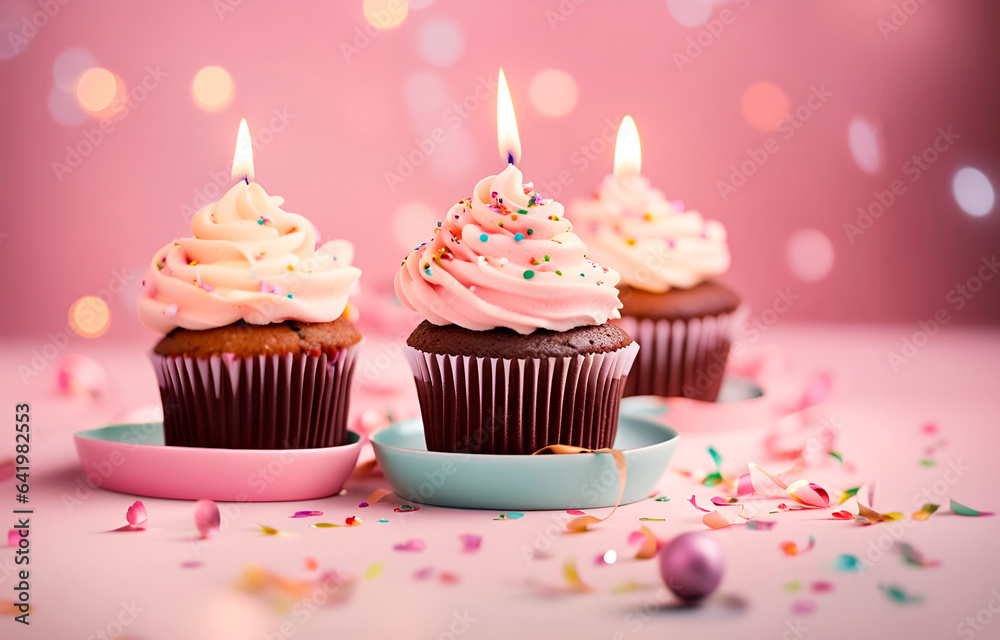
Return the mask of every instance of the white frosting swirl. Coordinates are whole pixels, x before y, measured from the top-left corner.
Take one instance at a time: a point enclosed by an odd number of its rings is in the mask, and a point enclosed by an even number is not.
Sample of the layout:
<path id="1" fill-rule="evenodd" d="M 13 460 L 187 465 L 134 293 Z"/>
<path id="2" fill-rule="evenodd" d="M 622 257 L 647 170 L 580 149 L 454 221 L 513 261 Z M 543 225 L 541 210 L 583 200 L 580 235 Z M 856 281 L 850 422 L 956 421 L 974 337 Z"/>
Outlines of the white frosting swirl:
<path id="1" fill-rule="evenodd" d="M 672 288 L 689 288 L 728 270 L 731 262 L 725 227 L 717 221 L 705 221 L 698 211 L 683 211 L 681 207 L 671 203 L 641 175 L 631 175 L 620 178 L 607 175 L 596 198 L 571 202 L 569 215 L 576 222 L 578 234 L 589 248 L 589 257 L 618 271 L 623 285 L 655 293 L 665 292 Z"/>
<path id="2" fill-rule="evenodd" d="M 149 329 L 165 334 L 178 327 L 196 330 L 225 326 L 239 320 L 260 325 L 291 320 L 306 322 L 331 322 L 344 313 L 350 291 L 360 276 L 360 270 L 351 265 L 354 249 L 348 241 L 331 241 L 317 248 L 314 227 L 305 217 L 279 209 L 282 199 L 269 197 L 260 185 L 241 181 L 227 192 L 222 199 L 199 210 L 191 221 L 193 237 L 176 240 L 156 253 L 144 281 L 144 290 L 138 302 L 139 319 Z"/>

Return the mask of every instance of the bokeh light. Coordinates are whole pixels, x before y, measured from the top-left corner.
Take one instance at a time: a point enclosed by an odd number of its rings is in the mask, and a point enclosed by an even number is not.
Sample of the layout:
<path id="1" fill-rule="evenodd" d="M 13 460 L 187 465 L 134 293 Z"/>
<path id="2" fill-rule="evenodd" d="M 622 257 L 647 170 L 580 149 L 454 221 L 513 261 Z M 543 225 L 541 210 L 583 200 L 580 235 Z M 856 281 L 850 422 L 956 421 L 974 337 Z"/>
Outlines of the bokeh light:
<path id="1" fill-rule="evenodd" d="M 798 230 L 789 238 L 786 249 L 786 258 L 787 264 L 793 275 L 800 280 L 807 282 L 815 282 L 823 279 L 830 273 L 834 262 L 834 250 L 833 245 L 828 236 L 818 229 L 810 228 Z"/>
<path id="2" fill-rule="evenodd" d="M 992 210 L 995 203 L 995 194 L 993 186 L 987 176 L 979 170 L 971 167 L 966 167 L 957 171 L 953 179 L 952 187 L 954 196 L 959 207 L 970 215 L 978 217 L 986 215 Z"/>
<path id="3" fill-rule="evenodd" d="M 410 202 L 402 205 L 395 211 L 391 227 L 394 238 L 399 248 L 404 254 L 420 244 L 429 241 L 432 237 L 438 221 L 443 220 L 445 212 L 437 210 L 425 204 L 417 202 Z"/>
<path id="4" fill-rule="evenodd" d="M 87 111 L 94 114 L 109 110 L 119 89 L 118 78 L 110 71 L 100 67 L 94 67 L 83 73 L 78 82 L 76 89 L 76 97 L 82 107 Z"/>
<path id="5" fill-rule="evenodd" d="M 61 52 L 54 61 L 52 70 L 54 82 L 58 88 L 67 93 L 72 93 L 78 85 L 81 77 L 87 70 L 98 66 L 97 61 L 90 51 L 81 47 L 70 47 Z"/>
<path id="6" fill-rule="evenodd" d="M 205 66 L 195 75 L 192 86 L 192 94 L 197 105 L 205 111 L 217 111 L 225 108 L 231 103 L 233 95 L 233 83 L 232 78 L 228 71 L 218 66 Z"/>
<path id="7" fill-rule="evenodd" d="M 669 12 L 676 22 L 686 27 L 696 27 L 706 22 L 711 15 L 713 6 L 712 0 L 667 0 L 667 7 Z"/>
<path id="8" fill-rule="evenodd" d="M 438 67 L 449 67 L 457 63 L 463 55 L 465 50 L 464 36 L 458 24 L 449 18 L 435 18 L 426 22 L 421 28 L 418 37 L 418 46 L 421 56 L 426 63 Z"/>
<path id="9" fill-rule="evenodd" d="M 48 110 L 53 119 L 59 124 L 65 126 L 77 126 L 85 122 L 89 117 L 87 113 L 83 111 L 72 93 L 65 92 L 57 86 L 53 86 L 49 93 L 48 104 Z"/>
<path id="10" fill-rule="evenodd" d="M 579 91 L 576 82 L 572 76 L 564 71 L 556 69 L 546 69 L 535 74 L 529 83 L 529 99 L 534 107 L 542 114 L 551 117 L 559 117 L 568 114 L 577 104 Z"/>
<path id="11" fill-rule="evenodd" d="M 363 12 L 366 19 L 371 25 L 379 29 L 391 29 L 400 25 L 407 16 L 409 4 L 406 0 L 363 0 Z"/>
<path id="12" fill-rule="evenodd" d="M 873 175 L 878 173 L 882 166 L 882 152 L 879 132 L 877 127 L 865 118 L 858 116 L 851 120 L 848 127 L 848 140 L 850 151 L 855 162 L 862 171 Z"/>
<path id="13" fill-rule="evenodd" d="M 110 326 L 111 320 L 111 311 L 107 304 L 99 297 L 91 295 L 79 298 L 70 307 L 68 317 L 71 328 L 79 335 L 86 338 L 96 338 L 104 334 Z"/>
<path id="14" fill-rule="evenodd" d="M 607 564 L 614 564 L 617 559 L 617 555 L 616 551 L 612 549 L 607 551 L 603 556 L 603 561 Z"/>
<path id="15" fill-rule="evenodd" d="M 741 109 L 744 117 L 749 124 L 756 129 L 763 132 L 774 131 L 779 121 L 789 113 L 791 105 L 789 98 L 782 90 L 773 84 L 766 82 L 759 82 L 748 88 L 743 94 L 741 100 Z"/>

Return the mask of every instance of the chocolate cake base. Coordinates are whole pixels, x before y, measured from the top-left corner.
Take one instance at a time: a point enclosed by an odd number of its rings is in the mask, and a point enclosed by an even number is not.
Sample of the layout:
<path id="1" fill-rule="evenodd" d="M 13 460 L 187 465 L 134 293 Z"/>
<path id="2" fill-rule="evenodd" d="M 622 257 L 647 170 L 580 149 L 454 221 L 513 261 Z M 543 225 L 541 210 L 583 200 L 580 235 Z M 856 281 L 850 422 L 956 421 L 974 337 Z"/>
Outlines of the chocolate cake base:
<path id="1" fill-rule="evenodd" d="M 407 356 L 414 371 L 428 450 L 485 454 L 530 454 L 550 444 L 563 444 L 594 449 L 612 446 L 616 434 L 619 406 L 627 375 L 638 347 L 625 332 L 610 324 L 578 328 L 565 332 L 540 331 L 524 336 L 509 330 L 471 331 L 454 325 L 439 327 L 424 321 L 408 339 Z"/>

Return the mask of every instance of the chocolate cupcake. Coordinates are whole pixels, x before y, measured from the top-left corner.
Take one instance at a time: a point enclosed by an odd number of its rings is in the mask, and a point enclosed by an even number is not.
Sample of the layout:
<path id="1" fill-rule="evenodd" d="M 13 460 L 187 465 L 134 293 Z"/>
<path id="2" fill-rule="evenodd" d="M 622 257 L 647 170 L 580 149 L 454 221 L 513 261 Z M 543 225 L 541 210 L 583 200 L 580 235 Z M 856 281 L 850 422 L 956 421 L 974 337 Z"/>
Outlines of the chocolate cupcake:
<path id="1" fill-rule="evenodd" d="M 626 385 L 625 395 L 679 396 L 709 401 L 716 400 L 721 386 L 731 343 L 745 315 L 737 293 L 714 279 L 728 270 L 731 261 L 725 228 L 718 221 L 705 221 L 700 213 L 684 209 L 683 202 L 670 202 L 640 174 L 634 160 L 630 170 L 606 177 L 596 197 L 571 203 L 570 214 L 579 226 L 578 233 L 587 244 L 590 257 L 617 270 L 622 277 L 619 285 L 623 307 L 618 324 L 643 347 Z"/>
<path id="2" fill-rule="evenodd" d="M 563 214 L 562 206 L 535 193 L 529 184 L 523 186 L 521 173 L 512 163 L 499 175 L 480 180 L 472 197 L 455 204 L 434 231 L 435 237 L 406 256 L 396 277 L 396 291 L 401 301 L 426 319 L 407 340 L 407 355 L 414 372 L 428 449 L 433 451 L 528 455 L 548 445 L 561 444 L 591 448 L 609 447 L 614 443 L 621 395 L 638 345 L 607 320 L 618 317 L 617 273 L 586 259 L 586 249 Z"/>
<path id="3" fill-rule="evenodd" d="M 218 201 L 196 212 L 191 223 L 193 237 L 177 240 L 158 251 L 143 283 L 145 287 L 138 304 L 140 319 L 147 328 L 165 335 L 152 354 L 163 402 L 165 444 L 175 446 L 250 449 L 292 449 L 337 446 L 348 442 L 346 424 L 351 376 L 361 335 L 344 315 L 350 292 L 361 272 L 351 265 L 353 246 L 344 240 L 317 246 L 312 224 L 304 217 L 281 210 L 281 198 L 270 198 L 258 183 L 240 181 Z"/>

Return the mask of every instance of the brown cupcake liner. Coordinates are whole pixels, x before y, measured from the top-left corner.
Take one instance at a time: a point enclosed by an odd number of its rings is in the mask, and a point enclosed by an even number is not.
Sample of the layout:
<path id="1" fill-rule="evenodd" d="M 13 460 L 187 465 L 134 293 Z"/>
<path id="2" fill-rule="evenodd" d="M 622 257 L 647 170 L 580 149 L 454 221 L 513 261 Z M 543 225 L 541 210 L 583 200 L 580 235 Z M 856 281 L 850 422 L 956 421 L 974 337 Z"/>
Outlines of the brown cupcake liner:
<path id="1" fill-rule="evenodd" d="M 296 354 L 242 357 L 226 354 L 209 358 L 152 355 L 153 362 L 159 384 L 164 412 L 165 444 L 169 446 L 245 449 L 298 449 L 336 446 L 348 443 L 347 424 L 349 393 L 359 343 L 337 351 L 335 356 Z"/>
<path id="2" fill-rule="evenodd" d="M 548 445 L 561 444 L 595 449 L 612 446 L 617 430 L 619 406 L 628 373 L 640 346 L 634 342 L 613 352 L 557 358 L 508 359 L 434 354 L 407 347 L 406 354 L 414 373 L 428 450 L 432 451 L 489 454 L 530 454 Z"/>
<path id="3" fill-rule="evenodd" d="M 684 397 L 714 402 L 719 394 L 725 371 L 731 344 L 746 315 L 746 309 L 741 306 L 732 312 L 683 320 L 653 319 L 625 316 L 614 322 L 643 347 L 625 384 L 624 396 L 653 395 L 668 397 Z"/>

